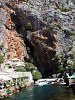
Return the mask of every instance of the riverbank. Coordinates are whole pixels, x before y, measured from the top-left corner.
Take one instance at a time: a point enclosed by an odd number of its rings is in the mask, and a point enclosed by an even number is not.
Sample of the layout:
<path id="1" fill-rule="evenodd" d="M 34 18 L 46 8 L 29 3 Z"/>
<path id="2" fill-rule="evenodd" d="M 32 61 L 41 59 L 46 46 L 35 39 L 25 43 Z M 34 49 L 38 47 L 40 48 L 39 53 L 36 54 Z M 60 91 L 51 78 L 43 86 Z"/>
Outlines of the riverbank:
<path id="1" fill-rule="evenodd" d="M 1 99 L 7 97 L 11 96 L 15 93 L 19 92 L 23 89 L 29 87 L 33 85 L 33 81 L 31 72 L 10 72 L 12 73 L 8 72 L 10 73 L 0 72 L 0 97 Z"/>
<path id="2" fill-rule="evenodd" d="M 25 85 L 15 87 L 15 86 L 10 87 L 2 89 L 0 89 L 0 99 L 5 99 L 6 98 L 11 97 L 15 94 L 22 91 L 23 90 L 28 88 L 34 85 L 32 84 L 34 83 L 25 83 Z"/>

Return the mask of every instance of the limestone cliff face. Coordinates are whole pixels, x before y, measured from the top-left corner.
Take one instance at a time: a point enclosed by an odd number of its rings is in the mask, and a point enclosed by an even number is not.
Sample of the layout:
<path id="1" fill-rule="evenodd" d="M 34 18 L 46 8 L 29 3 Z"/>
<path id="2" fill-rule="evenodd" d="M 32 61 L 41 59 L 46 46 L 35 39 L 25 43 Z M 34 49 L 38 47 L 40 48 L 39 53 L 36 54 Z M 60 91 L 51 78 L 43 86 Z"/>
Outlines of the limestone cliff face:
<path id="1" fill-rule="evenodd" d="M 4 24 L 3 24 L 5 28 L 4 31 L 3 35 L 4 37 L 4 44 L 3 42 L 4 48 L 5 58 L 8 59 L 18 58 L 23 61 L 25 60 L 23 59 L 27 57 L 27 53 L 25 45 L 22 38 L 20 37 L 15 28 L 15 25 L 12 20 L 10 15 L 13 13 L 16 13 L 14 11 L 6 6 L 3 6 L 1 9 L 5 10 L 5 15 L 7 16 L 6 19 L 5 21 L 4 19 Z"/>
<path id="2" fill-rule="evenodd" d="M 3 0 L 5 1 L 9 1 L 5 3 L 4 4 L 3 6 L 2 2 L 0 8 L 1 6 L 2 11 L 4 11 L 7 13 L 3 13 L 7 16 L 5 22 L 3 22 L 3 24 L 5 28 L 5 36 L 3 41 L 5 40 L 4 44 L 5 52 L 7 59 L 11 59 L 12 58 L 17 57 L 22 60 L 25 58 L 23 57 L 27 58 L 29 54 L 29 59 L 31 59 L 27 61 L 30 61 L 37 65 L 39 69 L 43 74 L 44 72 L 45 76 L 48 76 L 56 69 L 57 61 L 58 60 L 54 59 L 54 58 L 56 54 L 63 54 L 65 50 L 68 53 L 73 53 L 70 51 L 75 50 L 74 47 L 75 49 L 75 38 L 74 34 L 72 35 L 65 33 L 64 30 L 68 30 L 68 32 L 74 33 L 75 31 L 75 6 L 71 1 L 73 0 L 64 0 L 64 2 L 60 0 L 25 0 L 27 1 L 21 0 Z M 68 50 L 70 46 L 74 46 L 73 47 L 72 50 Z M 19 33 L 22 37 L 22 40 L 20 36 L 19 38 Z M 62 11 L 66 9 L 66 12 Z M 29 51 L 25 49 L 29 48 Z M 1 2 L 3 1 L 1 0 L 0 0 Z M 0 20 L 1 22 L 1 18 Z M 32 58 L 32 62 L 31 60 Z"/>
<path id="3" fill-rule="evenodd" d="M 5 10 L 4 11 L 1 7 L 0 10 L 0 54 L 1 52 L 4 53 L 3 47 L 4 43 L 4 34 L 5 28 L 4 24 L 7 18 L 6 14 L 4 13 L 6 13 Z"/>

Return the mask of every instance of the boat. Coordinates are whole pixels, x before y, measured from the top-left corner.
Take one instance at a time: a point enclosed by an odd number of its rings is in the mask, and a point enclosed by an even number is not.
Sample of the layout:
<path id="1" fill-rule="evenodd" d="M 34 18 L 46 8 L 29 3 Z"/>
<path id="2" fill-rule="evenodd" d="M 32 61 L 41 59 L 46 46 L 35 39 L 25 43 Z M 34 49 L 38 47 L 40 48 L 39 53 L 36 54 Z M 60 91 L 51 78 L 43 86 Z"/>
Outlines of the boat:
<path id="1" fill-rule="evenodd" d="M 36 81 L 35 84 L 41 86 L 49 84 L 49 82 L 45 79 L 40 79 Z"/>
<path id="2" fill-rule="evenodd" d="M 40 79 L 35 82 L 35 84 L 41 86 L 50 84 L 54 84 L 56 82 L 57 78 L 50 78 L 52 79 L 47 78 L 45 79 Z"/>

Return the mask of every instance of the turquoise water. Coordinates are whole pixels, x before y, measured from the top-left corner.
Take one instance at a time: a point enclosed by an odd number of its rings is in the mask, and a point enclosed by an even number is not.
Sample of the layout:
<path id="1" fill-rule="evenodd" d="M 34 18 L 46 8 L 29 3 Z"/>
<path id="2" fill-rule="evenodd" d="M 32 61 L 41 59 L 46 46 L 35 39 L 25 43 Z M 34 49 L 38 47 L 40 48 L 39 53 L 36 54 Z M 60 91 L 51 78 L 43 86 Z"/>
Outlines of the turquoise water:
<path id="1" fill-rule="evenodd" d="M 45 86 L 37 86 L 31 87 L 22 91 L 17 94 L 13 95 L 11 98 L 4 99 L 7 100 L 75 100 L 75 95 L 71 89 L 66 87 L 64 87 L 60 85 L 61 86 L 57 85 L 47 85 Z"/>

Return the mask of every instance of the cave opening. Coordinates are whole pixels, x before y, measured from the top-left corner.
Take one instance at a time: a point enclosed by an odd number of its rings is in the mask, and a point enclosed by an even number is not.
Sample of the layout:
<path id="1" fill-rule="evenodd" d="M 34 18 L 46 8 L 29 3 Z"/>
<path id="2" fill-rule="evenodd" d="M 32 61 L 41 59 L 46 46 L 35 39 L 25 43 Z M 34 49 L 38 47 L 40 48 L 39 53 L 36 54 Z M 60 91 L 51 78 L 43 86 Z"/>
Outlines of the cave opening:
<path id="1" fill-rule="evenodd" d="M 20 20 L 16 14 L 12 13 L 10 14 L 12 22 L 15 24 L 15 28 L 18 33 L 19 33 L 20 29 L 22 28 L 22 24 L 21 24 Z"/>
<path id="2" fill-rule="evenodd" d="M 41 68 L 40 70 L 41 66 L 37 60 L 37 59 L 34 54 L 34 47 L 31 42 L 27 39 L 27 33 L 28 29 L 27 31 L 24 26 L 23 27 L 20 21 L 20 20 L 16 14 L 11 14 L 11 18 L 13 22 L 15 25 L 15 29 L 20 36 L 21 36 L 24 41 L 24 43 L 26 46 L 27 53 L 29 56 L 30 57 L 26 60 L 25 58 L 25 61 L 32 63 L 36 66 L 37 66 L 38 70 L 42 73 L 43 78 L 48 78 L 46 77 L 52 76 L 53 72 L 51 71 L 54 69 L 49 68 L 50 66 L 47 68 L 46 67 L 47 65 L 42 66 L 44 67 L 43 70 Z M 52 57 L 55 55 L 54 52 L 50 54 L 53 55 Z M 53 66 L 53 64 L 50 65 Z M 46 60 L 47 60 L 47 59 L 46 58 Z"/>
<path id="3" fill-rule="evenodd" d="M 34 53 L 34 46 L 30 43 L 28 39 L 27 39 L 24 41 L 26 45 L 27 54 L 28 52 L 29 56 L 31 56 L 32 57 Z"/>

